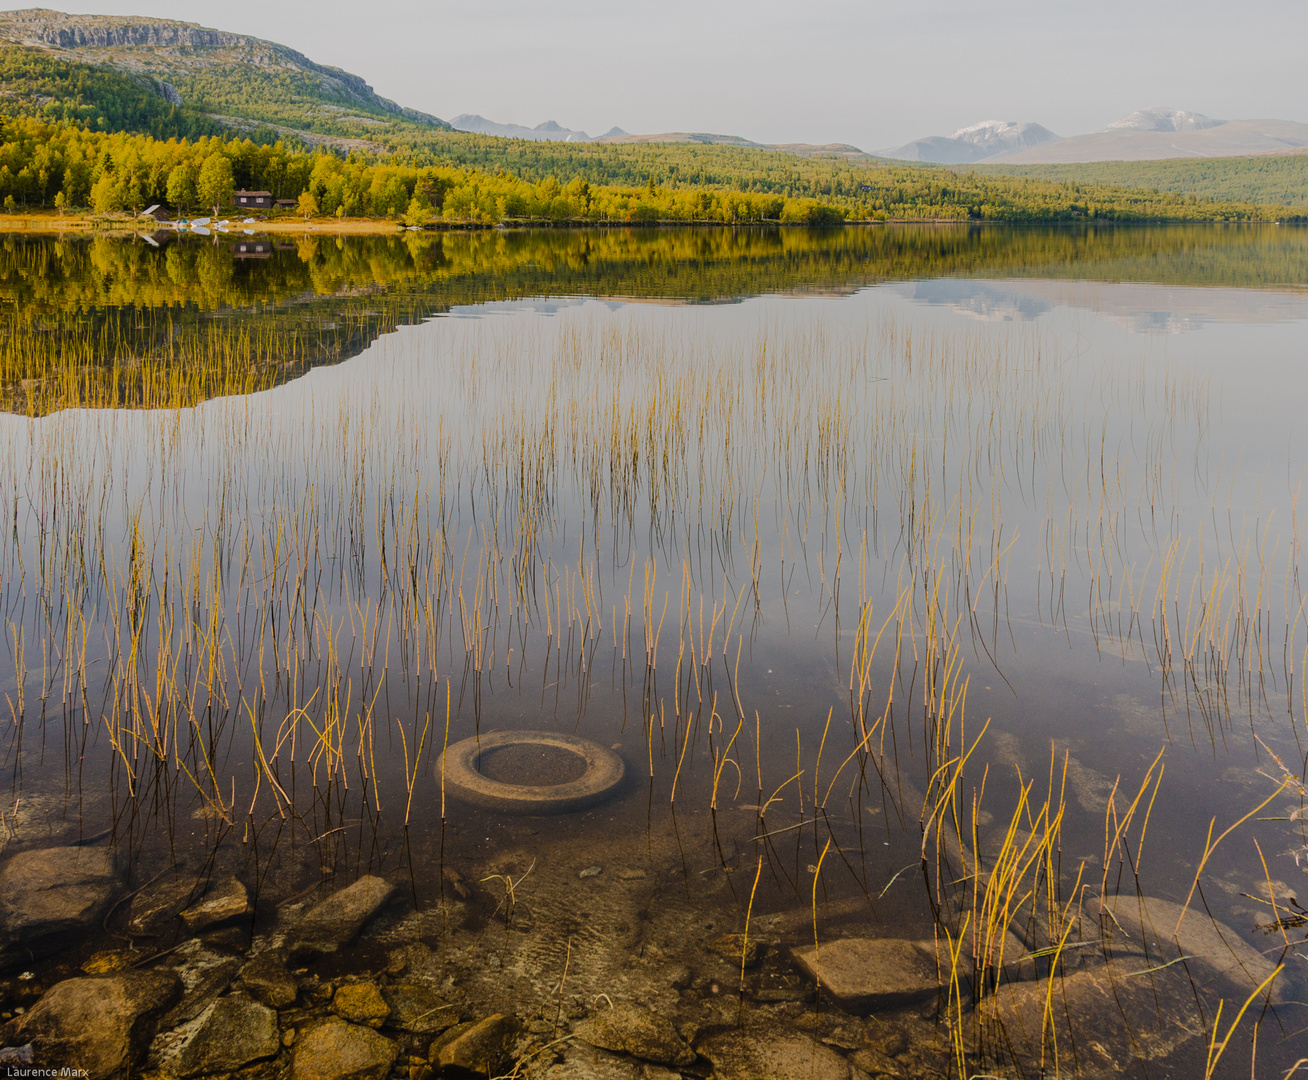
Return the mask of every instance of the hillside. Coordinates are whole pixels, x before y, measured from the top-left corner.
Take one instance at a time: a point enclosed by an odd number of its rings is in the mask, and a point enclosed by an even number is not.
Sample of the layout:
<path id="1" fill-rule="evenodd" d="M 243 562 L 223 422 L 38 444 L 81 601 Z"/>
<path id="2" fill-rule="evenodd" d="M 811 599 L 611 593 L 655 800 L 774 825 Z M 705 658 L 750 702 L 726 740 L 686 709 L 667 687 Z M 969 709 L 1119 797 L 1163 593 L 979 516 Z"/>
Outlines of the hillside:
<path id="1" fill-rule="evenodd" d="M 29 116 L 57 122 L 75 122 L 96 131 L 139 131 L 159 137 L 194 137 L 220 133 L 224 127 L 211 117 L 181 103 L 173 88 L 143 75 L 123 73 L 113 69 L 74 61 L 43 51 L 11 45 L 0 45 L 0 111 L 12 116 Z"/>
<path id="2" fill-rule="evenodd" d="M 284 45 L 175 20 L 125 16 L 70 15 L 42 8 L 0 12 L 0 40 L 25 49 L 35 64 L 42 60 L 95 66 L 148 85 L 165 103 L 205 115 L 226 127 L 248 131 L 265 127 L 313 144 L 346 140 L 348 144 L 380 147 L 398 141 L 411 142 L 425 133 L 450 129 L 446 122 L 380 97 L 362 78 L 337 68 L 321 65 Z M 19 79 L 9 79 L 3 88 L 7 96 L 31 97 L 30 89 Z"/>
<path id="3" fill-rule="evenodd" d="M 969 167 L 981 174 L 995 176 L 1022 176 L 1063 183 L 1105 185 L 1190 195 L 1201 198 L 1308 207 L 1308 147 L 1284 153 L 1241 157 L 1193 158 L 1155 160 L 1036 164 L 983 164 Z"/>

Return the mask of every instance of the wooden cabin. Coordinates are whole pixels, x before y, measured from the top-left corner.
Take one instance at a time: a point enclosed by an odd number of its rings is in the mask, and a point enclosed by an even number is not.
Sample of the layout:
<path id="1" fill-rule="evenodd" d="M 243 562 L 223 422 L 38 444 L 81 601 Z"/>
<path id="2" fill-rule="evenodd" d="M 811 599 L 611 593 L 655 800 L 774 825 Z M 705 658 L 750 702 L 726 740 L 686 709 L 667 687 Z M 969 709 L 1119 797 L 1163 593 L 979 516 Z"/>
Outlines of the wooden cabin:
<path id="1" fill-rule="evenodd" d="M 272 193 L 267 191 L 255 191 L 239 190 L 234 193 L 232 205 L 240 209 L 253 210 L 270 210 L 274 204 Z"/>

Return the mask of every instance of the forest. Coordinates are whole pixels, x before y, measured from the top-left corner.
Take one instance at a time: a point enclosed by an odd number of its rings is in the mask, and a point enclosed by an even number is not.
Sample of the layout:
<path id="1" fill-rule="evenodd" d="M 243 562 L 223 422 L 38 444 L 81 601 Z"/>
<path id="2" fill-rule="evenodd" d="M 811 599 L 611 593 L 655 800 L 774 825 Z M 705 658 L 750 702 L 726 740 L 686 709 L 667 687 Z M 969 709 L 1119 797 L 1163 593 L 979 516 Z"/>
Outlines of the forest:
<path id="1" fill-rule="evenodd" d="M 161 138 L 216 135 L 225 132 L 224 126 L 195 108 L 170 102 L 156 81 L 145 76 L 133 77 L 108 67 L 78 63 L 17 46 L 0 46 L 0 86 L 4 92 L 4 111 L 9 115 L 31 117 L 54 123 L 72 123 L 90 130 L 104 132 L 133 131 Z"/>
<path id="2" fill-rule="evenodd" d="M 961 169 L 973 169 L 981 175 L 1009 175 L 1038 178 L 1059 183 L 1102 184 L 1165 192 L 1189 193 L 1206 199 L 1247 201 L 1301 207 L 1308 206 L 1308 152 L 1221 158 L 1181 158 L 1157 160 L 1096 162 L 1066 164 L 957 166 Z"/>
<path id="3" fill-rule="evenodd" d="M 268 190 L 277 198 L 297 200 L 302 215 L 391 219 L 409 225 L 527 222 L 653 223 L 658 222 L 763 222 L 829 224 L 850 220 L 1067 221 L 1249 221 L 1308 220 L 1308 212 L 1244 202 L 1205 200 L 1188 195 L 905 166 L 852 164 L 735 147 L 688 145 L 592 147 L 568 159 L 551 148 L 547 159 L 515 140 L 499 140 L 499 163 L 448 154 L 424 161 L 419 155 L 316 152 L 232 137 L 167 138 L 92 130 L 79 124 L 19 116 L 0 119 L 0 201 L 6 210 L 86 208 L 97 214 L 133 212 L 159 202 L 186 214 L 205 208 L 221 214 L 235 189 Z M 444 142 L 483 148 L 482 137 L 443 135 Z M 542 159 L 561 167 L 542 176 L 539 169 Z"/>

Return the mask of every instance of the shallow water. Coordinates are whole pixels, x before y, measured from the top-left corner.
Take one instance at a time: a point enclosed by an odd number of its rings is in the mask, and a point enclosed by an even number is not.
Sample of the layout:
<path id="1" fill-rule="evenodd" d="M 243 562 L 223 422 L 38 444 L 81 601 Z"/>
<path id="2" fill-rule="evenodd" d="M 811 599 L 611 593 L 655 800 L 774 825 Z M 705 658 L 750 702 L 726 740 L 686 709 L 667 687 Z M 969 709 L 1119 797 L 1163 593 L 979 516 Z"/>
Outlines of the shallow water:
<path id="1" fill-rule="evenodd" d="M 403 885 L 406 906 L 354 957 L 320 962 L 323 979 L 420 941 L 466 1000 L 528 1014 L 574 964 L 576 994 L 626 994 L 671 1009 L 718 999 L 724 975 L 697 961 L 719 934 L 760 927 L 778 959 L 756 976 L 792 986 L 785 947 L 857 933 L 920 940 L 959 933 L 971 904 L 952 837 L 998 873 L 1008 827 L 1037 836 L 1063 805 L 1046 875 L 1022 880 L 1062 913 L 1114 896 L 1168 899 L 1193 905 L 1281 964 L 1289 1001 L 1308 991 L 1301 925 L 1264 929 L 1296 906 L 1308 851 L 1300 820 L 1308 628 L 1302 589 L 1303 400 L 1308 400 L 1308 236 L 1292 229 L 972 230 L 949 227 L 796 232 L 550 233 L 298 244 L 255 266 L 220 247 L 13 242 L 3 292 L 10 332 L 58 342 L 99 327 L 79 381 L 28 375 L 6 384 L 1 562 L 7 649 L 7 851 L 84 838 L 115 845 L 133 889 L 175 864 L 234 871 L 260 898 L 245 929 L 259 945 L 314 884 L 375 872 Z M 440 785 L 440 749 L 477 732 L 545 728 L 577 733 L 621 752 L 628 776 L 603 807 L 550 818 L 511 818 L 465 805 Z M 1304 1009 L 1281 1001 L 1259 1018 L 1258 1060 L 1271 1076 L 1301 1053 Z M 1197 975 L 1200 1023 L 1231 1016 L 1259 981 Z M 171 343 L 238 356 L 204 384 L 178 376 Z M 557 764 L 499 752 L 504 781 L 563 783 Z M 1253 1016 L 1238 1028 L 1223 1067 L 1248 1067 Z M 1180 1071 L 1204 1064 L 1201 1039 L 1165 1060 Z M 72 971 L 98 943 L 86 941 L 43 972 Z M 245 375 L 232 333 L 262 342 Z M 1273 797 L 1204 859 L 1205 843 Z M 947 991 L 930 1022 L 949 1040 Z M 911 1069 L 951 1069 L 943 1049 Z"/>

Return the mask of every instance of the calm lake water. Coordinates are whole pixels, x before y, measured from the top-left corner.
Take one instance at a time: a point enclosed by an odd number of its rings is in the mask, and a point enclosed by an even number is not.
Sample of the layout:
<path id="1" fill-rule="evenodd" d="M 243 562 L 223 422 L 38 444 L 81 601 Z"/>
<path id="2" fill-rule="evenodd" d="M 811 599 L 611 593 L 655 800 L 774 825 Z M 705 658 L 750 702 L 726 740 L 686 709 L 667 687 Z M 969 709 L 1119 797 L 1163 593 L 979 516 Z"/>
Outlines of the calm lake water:
<path id="1" fill-rule="evenodd" d="M 1079 955 L 1100 943 L 1075 917 L 1164 900 L 1237 944 L 1215 957 L 1186 937 L 1168 954 L 1176 914 L 1153 918 L 1159 947 L 1144 977 L 1182 953 L 1196 1037 L 1133 1062 L 1142 1075 L 1203 1075 L 1219 999 L 1222 1036 L 1264 976 L 1248 951 L 1283 969 L 1244 1015 L 1216 1072 L 1246 1075 L 1257 1023 L 1257 1075 L 1282 1075 L 1308 1047 L 1302 877 L 1308 615 L 1303 591 L 1308 380 L 1308 234 L 1301 229 L 1182 226 L 1132 229 L 930 228 L 526 232 L 389 238 L 5 239 L 1 250 L 0 609 L 4 617 L 5 841 L 12 850 L 75 842 L 112 843 L 131 890 L 176 867 L 237 874 L 257 900 L 243 927 L 257 947 L 307 889 L 373 872 L 404 886 L 403 926 L 457 968 L 492 928 L 513 930 L 491 970 L 449 976 L 468 998 L 534 1007 L 575 963 L 578 992 L 664 999 L 630 975 L 633 955 L 690 967 L 683 1002 L 703 973 L 678 950 L 749 928 L 770 941 L 783 982 L 789 948 L 853 935 L 947 940 L 1011 922 L 1030 950 L 1059 940 Z M 565 731 L 619 750 L 625 782 L 601 807 L 551 818 L 509 816 L 471 806 L 441 785 L 441 749 L 480 732 Z M 941 1048 L 903 1065 L 908 1074 L 978 1072 L 1003 1043 L 962 1021 L 958 1001 L 984 1015 L 984 979 L 933 1006 Z M 89 941 L 45 963 L 67 974 L 105 941 Z"/>

